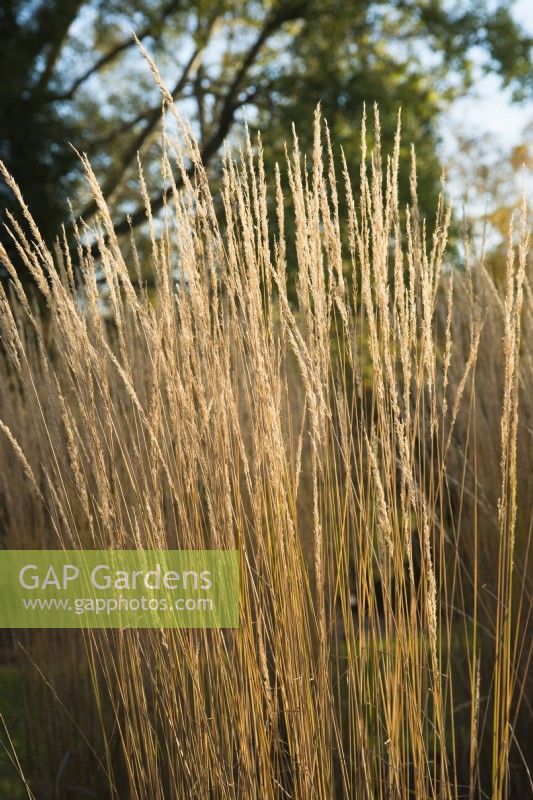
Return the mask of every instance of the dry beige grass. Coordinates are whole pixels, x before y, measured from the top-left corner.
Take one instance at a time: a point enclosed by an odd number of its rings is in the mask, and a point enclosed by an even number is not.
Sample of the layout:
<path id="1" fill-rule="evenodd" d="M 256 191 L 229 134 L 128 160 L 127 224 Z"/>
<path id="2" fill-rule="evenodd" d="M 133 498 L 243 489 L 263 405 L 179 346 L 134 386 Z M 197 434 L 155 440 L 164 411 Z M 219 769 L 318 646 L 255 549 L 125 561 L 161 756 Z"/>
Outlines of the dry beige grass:
<path id="1" fill-rule="evenodd" d="M 510 237 L 505 296 L 500 298 L 481 262 L 461 271 L 444 268 L 450 212 L 442 201 L 430 234 L 417 215 L 415 171 L 412 204 L 405 212 L 398 207 L 399 134 L 394 152 L 383 160 L 378 143 L 369 156 L 362 131 L 363 165 L 353 194 L 349 165 L 341 162 L 337 181 L 328 129 L 316 114 L 314 151 L 308 167 L 296 141 L 286 164 L 297 251 L 290 254 L 284 235 L 286 206 L 279 172 L 269 190 L 258 146 L 224 162 L 222 209 L 217 210 L 193 137 L 178 117 L 180 144 L 165 140 L 162 175 L 168 189 L 162 224 L 153 220 L 147 203 L 155 292 L 138 291 L 132 282 L 136 252 L 123 255 L 88 162 L 84 164 L 100 210 L 97 227 L 79 233 L 74 253 L 65 242 L 50 254 L 23 205 L 27 235 L 12 221 L 20 255 L 45 300 L 44 315 L 29 302 L 13 268 L 11 297 L 0 294 L 1 382 L 2 546 L 15 547 L 238 547 L 242 555 L 241 629 L 237 631 L 127 631 L 29 636 L 21 654 L 27 663 L 33 761 L 19 754 L 30 797 L 69 797 L 72 785 L 110 798 L 397 798 L 524 797 L 533 790 L 527 729 L 531 724 L 531 575 L 533 382 L 530 284 L 527 275 L 525 221 L 517 248 Z M 297 304 L 287 296 L 288 259 L 297 260 Z M 194 181 L 187 178 L 188 163 L 197 165 Z M 178 191 L 172 174 L 181 176 L 185 189 Z M 98 240 L 97 261 L 88 244 Z"/>

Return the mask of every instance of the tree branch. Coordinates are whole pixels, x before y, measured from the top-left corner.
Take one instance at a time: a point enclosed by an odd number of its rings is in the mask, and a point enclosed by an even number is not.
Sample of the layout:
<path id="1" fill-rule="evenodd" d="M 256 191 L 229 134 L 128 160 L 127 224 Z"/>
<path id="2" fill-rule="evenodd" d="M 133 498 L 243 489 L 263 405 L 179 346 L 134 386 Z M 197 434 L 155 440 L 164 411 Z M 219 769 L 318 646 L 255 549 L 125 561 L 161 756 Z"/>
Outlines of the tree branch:
<path id="1" fill-rule="evenodd" d="M 114 60 L 122 53 L 133 46 L 135 43 L 134 37 L 130 35 L 110 49 L 107 53 L 103 54 L 99 59 L 77 78 L 73 82 L 69 88 L 62 92 L 54 93 L 49 96 L 54 101 L 62 101 L 71 100 L 78 89 L 91 77 Z M 163 10 L 160 18 L 157 23 L 161 25 L 170 14 L 177 10 L 180 4 L 179 0 L 172 0 Z M 137 34 L 137 38 L 141 41 L 151 35 L 154 28 L 153 22 Z"/>
<path id="2" fill-rule="evenodd" d="M 225 126 L 218 126 L 216 131 L 209 139 L 201 150 L 201 155 L 202 163 L 207 166 L 222 144 L 233 119 L 235 112 L 243 105 L 250 100 L 248 94 L 242 101 L 236 103 L 232 110 L 232 115 Z M 146 212 L 144 206 L 129 216 L 129 218 L 117 224 L 114 229 L 117 236 L 121 236 L 129 232 L 131 227 L 134 229 L 146 221 Z M 150 199 L 151 210 L 154 213 L 158 212 L 163 206 L 164 202 L 164 193 L 162 192 Z M 194 176 L 194 167 L 190 167 L 187 171 L 188 178 Z M 176 180 L 177 189 L 182 188 L 183 184 L 181 177 Z"/>
<path id="3" fill-rule="evenodd" d="M 254 93 L 249 93 L 239 101 L 238 97 L 248 72 L 255 62 L 262 48 L 270 37 L 275 33 L 289 20 L 297 19 L 308 7 L 308 0 L 297 0 L 283 4 L 274 14 L 267 18 L 260 32 L 244 56 L 241 65 L 237 71 L 226 92 L 219 115 L 216 129 L 201 149 L 201 156 L 203 164 L 207 166 L 222 144 L 228 133 L 233 123 L 236 111 L 243 105 L 250 100 Z M 146 213 L 144 207 L 138 209 L 125 220 L 118 223 L 114 228 L 116 236 L 121 236 L 129 232 L 131 228 L 136 228 L 146 220 Z M 165 194 L 162 192 L 150 199 L 152 212 L 155 213 L 163 207 Z M 191 167 L 187 174 L 192 177 L 195 168 Z M 183 184 L 179 180 L 178 189 Z"/>
<path id="4" fill-rule="evenodd" d="M 162 114 L 162 106 L 158 105 L 150 110 L 144 117 L 146 124 L 127 149 L 121 161 L 119 168 L 107 180 L 102 190 L 103 197 L 106 201 L 118 190 L 128 169 L 135 160 L 138 153 L 157 126 Z M 177 99 L 184 88 L 191 74 L 199 62 L 205 50 L 206 43 L 202 46 L 197 46 L 189 59 L 171 93 L 173 99 Z M 95 201 L 91 201 L 83 210 L 79 216 L 85 219 L 90 218 L 98 210 Z"/>

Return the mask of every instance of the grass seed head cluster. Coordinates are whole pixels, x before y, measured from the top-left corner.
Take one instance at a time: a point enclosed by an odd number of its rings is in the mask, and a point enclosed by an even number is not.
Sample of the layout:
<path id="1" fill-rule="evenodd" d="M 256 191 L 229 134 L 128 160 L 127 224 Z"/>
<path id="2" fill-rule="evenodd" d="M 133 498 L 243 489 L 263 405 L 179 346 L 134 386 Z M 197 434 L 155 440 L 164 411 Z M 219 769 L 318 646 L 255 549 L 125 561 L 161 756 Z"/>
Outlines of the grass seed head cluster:
<path id="1" fill-rule="evenodd" d="M 98 219 L 49 251 L 21 198 L 21 220 L 8 220 L 19 257 L 33 277 L 41 302 L 28 295 L 5 251 L 0 256 L 12 279 L 8 292 L 0 287 L 0 456 L 2 467 L 1 545 L 12 548 L 238 548 L 241 554 L 241 628 L 235 631 L 135 630 L 31 635 L 19 648 L 30 675 L 27 704 L 38 695 L 41 722 L 29 725 L 32 757 L 12 758 L 33 798 L 77 780 L 102 796 L 137 800 L 174 798 L 502 798 L 531 790 L 526 732 L 531 723 L 531 571 L 533 386 L 531 288 L 527 272 L 527 235 L 524 209 L 518 244 L 510 233 L 505 289 L 497 290 L 483 264 L 469 256 L 463 270 L 445 261 L 450 212 L 443 199 L 432 222 L 419 218 L 413 156 L 410 207 L 399 207 L 400 130 L 392 154 L 382 155 L 377 113 L 371 154 L 363 124 L 361 172 L 354 176 L 317 111 L 313 151 L 307 161 L 295 135 L 285 163 L 272 175 L 265 175 L 260 143 L 245 141 L 241 155 L 224 157 L 220 192 L 213 195 L 193 136 L 163 91 L 164 105 L 179 131 L 176 141 L 164 133 L 161 164 L 166 196 L 161 218 L 153 219 L 141 165 L 139 175 L 151 246 L 149 264 L 115 238 L 111 216 L 87 159 L 83 162 L 98 208 Z M 297 269 L 295 297 L 287 287 L 290 269 Z M 142 286 L 145 273 L 153 274 L 153 287 Z"/>

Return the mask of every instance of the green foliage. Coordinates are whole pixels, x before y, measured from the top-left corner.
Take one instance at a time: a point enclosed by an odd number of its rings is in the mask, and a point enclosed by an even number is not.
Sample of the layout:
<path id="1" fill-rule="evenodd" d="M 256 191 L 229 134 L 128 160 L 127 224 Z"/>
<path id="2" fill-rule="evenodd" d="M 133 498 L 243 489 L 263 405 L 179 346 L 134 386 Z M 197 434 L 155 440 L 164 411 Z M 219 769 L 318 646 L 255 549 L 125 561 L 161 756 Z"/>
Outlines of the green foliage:
<path id="1" fill-rule="evenodd" d="M 144 211 L 136 205 L 136 154 L 141 151 L 156 212 L 162 203 L 159 187 L 157 132 L 161 114 L 161 100 L 146 65 L 135 50 L 131 35 L 132 28 L 153 56 L 173 96 L 193 122 L 206 164 L 214 159 L 226 138 L 233 139 L 233 124 L 244 106 L 251 125 L 262 130 L 267 160 L 280 159 L 288 122 L 297 121 L 302 131 L 310 131 L 312 115 L 318 100 L 339 144 L 353 157 L 363 103 L 379 102 L 383 118 L 392 122 L 383 130 L 384 144 L 390 144 L 396 112 L 401 105 L 405 146 L 416 144 L 421 177 L 420 198 L 422 212 L 434 209 L 440 171 L 437 155 L 437 120 L 446 102 L 469 86 L 481 70 L 496 72 L 514 91 L 516 99 L 524 98 L 532 89 L 531 41 L 510 16 L 510 2 L 501 2 L 493 15 L 479 0 L 464 1 L 459 9 L 441 0 L 362 0 L 355 5 L 336 0 L 207 1 L 121 0 L 2 0 L 0 7 L 1 68 L 6 79 L 0 84 L 0 156 L 17 180 L 47 241 L 51 241 L 68 215 L 65 197 L 72 196 L 76 213 L 88 218 L 96 211 L 82 180 L 76 154 L 69 144 L 89 153 L 116 219 L 119 234 L 127 232 L 126 213 L 131 215 L 134 226 L 144 222 Z M 11 194 L 0 183 L 0 206 L 13 207 Z M 2 231 L 1 240 L 13 255 L 11 239 Z M 407 200 L 407 185 L 400 186 L 402 203 Z"/>

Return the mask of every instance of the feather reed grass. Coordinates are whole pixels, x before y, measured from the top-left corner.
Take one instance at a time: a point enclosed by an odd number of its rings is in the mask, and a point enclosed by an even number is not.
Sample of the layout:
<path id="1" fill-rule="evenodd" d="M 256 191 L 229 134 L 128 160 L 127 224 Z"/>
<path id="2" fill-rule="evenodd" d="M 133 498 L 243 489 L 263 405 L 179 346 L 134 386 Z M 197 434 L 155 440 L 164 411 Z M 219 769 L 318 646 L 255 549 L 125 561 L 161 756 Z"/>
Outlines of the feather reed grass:
<path id="1" fill-rule="evenodd" d="M 239 157 L 224 157 L 220 195 L 213 196 L 194 137 L 164 93 L 164 107 L 179 129 L 175 141 L 164 132 L 162 176 L 166 193 L 162 217 L 155 221 L 140 166 L 139 175 L 146 211 L 154 289 L 139 288 L 131 274 L 142 269 L 132 236 L 129 252 L 121 247 L 89 161 L 82 159 L 99 211 L 96 222 L 50 252 L 21 199 L 22 222 L 11 221 L 13 240 L 42 297 L 41 306 L 28 297 L 5 250 L 0 255 L 12 279 L 8 295 L 0 288 L 0 366 L 1 543 L 3 547 L 235 548 L 242 554 L 241 628 L 235 631 L 137 630 L 21 633 L 17 650 L 25 670 L 28 731 L 16 761 L 28 797 L 71 797 L 76 789 L 92 796 L 138 800 L 174 798 L 522 798 L 532 791 L 527 731 L 532 722 L 531 570 L 533 396 L 531 286 L 528 278 L 526 212 L 523 208 L 518 247 L 510 232 L 505 293 L 501 297 L 481 261 L 456 270 L 445 261 L 450 212 L 443 198 L 431 224 L 419 218 L 413 156 L 411 204 L 399 208 L 400 128 L 392 154 L 382 155 L 377 111 L 371 154 L 363 123 L 361 172 L 355 177 L 342 156 L 336 158 L 327 127 L 317 111 L 313 152 L 307 162 L 295 136 L 284 166 L 266 176 L 260 144 L 247 140 Z M 296 298 L 288 291 L 288 272 L 297 265 Z M 296 229 L 293 253 L 284 232 L 289 222 Z"/>

